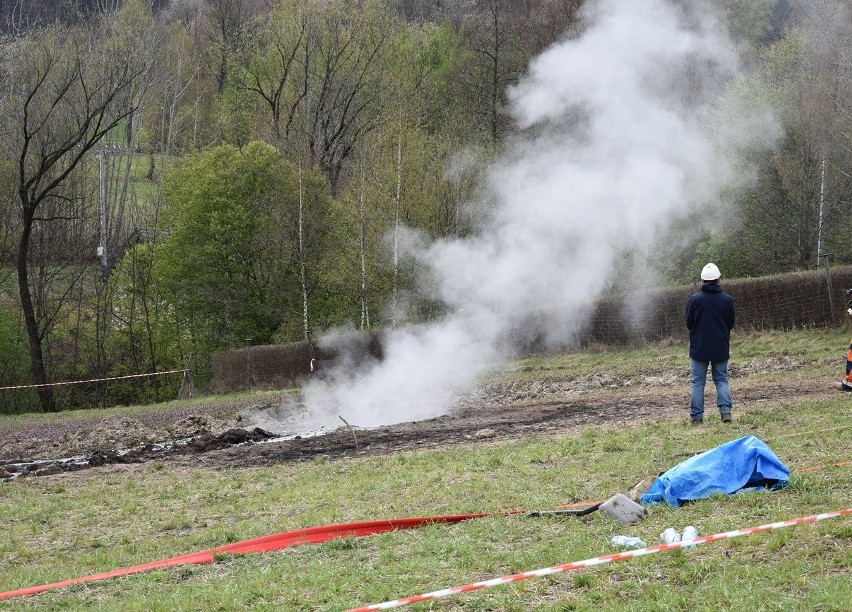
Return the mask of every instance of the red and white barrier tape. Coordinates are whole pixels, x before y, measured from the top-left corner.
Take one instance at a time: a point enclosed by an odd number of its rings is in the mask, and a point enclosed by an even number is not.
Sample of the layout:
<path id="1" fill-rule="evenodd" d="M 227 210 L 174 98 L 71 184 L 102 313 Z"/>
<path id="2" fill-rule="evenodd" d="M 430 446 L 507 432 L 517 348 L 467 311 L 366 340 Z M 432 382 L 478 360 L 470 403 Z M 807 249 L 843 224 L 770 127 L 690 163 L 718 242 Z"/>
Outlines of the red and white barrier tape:
<path id="1" fill-rule="evenodd" d="M 5 390 L 9 390 L 35 388 L 57 386 L 109 381 L 163 375 L 188 371 L 185 368 L 184 369 L 176 370 L 149 373 L 126 375 L 114 377 L 93 379 L 78 381 L 70 381 L 51 383 L 0 387 L 0 391 Z"/>
<path id="2" fill-rule="evenodd" d="M 436 591 L 416 596 L 399 599 L 352 609 L 346 612 L 366 612 L 389 609 L 445 597 L 456 594 L 548 575 L 575 570 L 680 548 L 690 547 L 710 542 L 742 536 L 847 515 L 852 515 L 852 507 L 847 509 L 830 512 L 706 536 L 699 537 L 689 541 L 655 546 L 603 556 L 556 566 L 530 571 Z"/>

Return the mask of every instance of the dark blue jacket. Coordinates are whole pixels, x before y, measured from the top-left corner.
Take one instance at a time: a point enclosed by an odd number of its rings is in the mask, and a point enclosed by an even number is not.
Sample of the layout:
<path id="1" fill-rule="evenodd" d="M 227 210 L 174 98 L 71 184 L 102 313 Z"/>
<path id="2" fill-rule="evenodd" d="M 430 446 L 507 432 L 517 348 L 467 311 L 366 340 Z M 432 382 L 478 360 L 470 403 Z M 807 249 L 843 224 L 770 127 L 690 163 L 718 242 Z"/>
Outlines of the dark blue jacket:
<path id="1" fill-rule="evenodd" d="M 690 333 L 690 358 L 700 361 L 722 362 L 729 359 L 730 331 L 735 326 L 735 309 L 733 297 L 723 291 L 719 284 L 712 282 L 705 282 L 702 286 L 701 291 L 692 295 L 687 302 L 685 315 L 687 327 Z"/>

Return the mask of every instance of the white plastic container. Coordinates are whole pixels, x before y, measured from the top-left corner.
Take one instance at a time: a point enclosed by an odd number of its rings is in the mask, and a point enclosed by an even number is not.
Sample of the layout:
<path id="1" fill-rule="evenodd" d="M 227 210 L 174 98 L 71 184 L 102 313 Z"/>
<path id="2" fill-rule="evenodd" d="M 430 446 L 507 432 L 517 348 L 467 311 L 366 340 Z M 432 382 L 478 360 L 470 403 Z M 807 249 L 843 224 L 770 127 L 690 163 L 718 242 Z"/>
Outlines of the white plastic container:
<path id="1" fill-rule="evenodd" d="M 663 531 L 660 537 L 662 541 L 666 544 L 671 544 L 676 543 L 681 541 L 681 536 L 678 531 L 673 528 L 669 527 Z"/>
<path id="2" fill-rule="evenodd" d="M 687 542 L 693 540 L 698 537 L 698 533 L 695 527 L 690 525 L 690 526 L 685 527 L 681 539 L 683 542 Z M 693 546 L 688 546 L 688 548 L 692 548 L 696 545 L 691 545 Z"/>
<path id="3" fill-rule="evenodd" d="M 613 537 L 611 541 L 612 546 L 617 547 L 638 549 L 647 547 L 646 543 L 637 537 L 623 536 L 619 535 Z"/>

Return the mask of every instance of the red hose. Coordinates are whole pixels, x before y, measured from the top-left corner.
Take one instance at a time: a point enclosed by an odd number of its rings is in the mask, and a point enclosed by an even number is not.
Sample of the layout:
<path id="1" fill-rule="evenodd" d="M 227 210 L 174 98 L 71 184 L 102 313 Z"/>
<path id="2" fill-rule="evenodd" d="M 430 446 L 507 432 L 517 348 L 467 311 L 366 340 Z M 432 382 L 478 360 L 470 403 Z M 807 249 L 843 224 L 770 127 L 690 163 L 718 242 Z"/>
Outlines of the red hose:
<path id="1" fill-rule="evenodd" d="M 0 600 L 19 596 L 32 595 L 56 588 L 64 587 L 78 583 L 103 580 L 176 565 L 209 563 L 213 561 L 215 555 L 224 553 L 239 554 L 267 552 L 299 545 L 320 543 L 335 539 L 349 537 L 361 537 L 390 531 L 406 529 L 437 523 L 454 523 L 471 519 L 497 515 L 514 514 L 526 512 L 522 510 L 498 512 L 391 519 L 327 525 L 296 530 L 252 539 L 198 552 L 153 562 L 72 579 L 0 593 Z"/>

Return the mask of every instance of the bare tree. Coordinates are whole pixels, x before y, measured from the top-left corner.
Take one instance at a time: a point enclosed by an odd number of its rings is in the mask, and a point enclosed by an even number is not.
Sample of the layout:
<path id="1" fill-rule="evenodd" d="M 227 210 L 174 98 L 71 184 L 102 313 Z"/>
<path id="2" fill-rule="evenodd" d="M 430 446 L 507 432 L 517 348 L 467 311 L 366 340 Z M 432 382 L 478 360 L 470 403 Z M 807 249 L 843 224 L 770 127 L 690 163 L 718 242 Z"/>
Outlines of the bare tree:
<path id="1" fill-rule="evenodd" d="M 307 94 L 300 105 L 299 128 L 292 135 L 293 144 L 298 147 L 301 141 L 306 142 L 308 159 L 325 174 L 334 195 L 337 191 L 342 169 L 361 139 L 375 128 L 381 114 L 383 65 L 391 31 L 390 15 L 378 3 L 369 3 L 363 7 L 349 6 L 338 0 L 325 5 L 311 33 L 317 47 L 315 63 L 312 68 L 306 67 L 305 74 L 308 79 Z"/>
<path id="2" fill-rule="evenodd" d="M 470 113 L 476 126 L 485 130 L 493 143 L 498 142 L 507 126 L 507 119 L 502 112 L 506 99 L 507 87 L 516 82 L 527 58 L 522 52 L 521 24 L 524 20 L 516 13 L 522 9 L 509 0 L 482 0 L 474 13 L 467 18 L 464 31 L 466 52 L 465 61 L 461 62 L 455 75 L 455 86 L 464 102 L 462 108 Z"/>
<path id="3" fill-rule="evenodd" d="M 204 31 L 204 36 L 210 50 L 210 68 L 215 78 L 220 94 L 224 89 L 227 81 L 233 55 L 237 51 L 246 32 L 246 27 L 252 15 L 249 0 L 211 0 L 207 8 Z"/>
<path id="4" fill-rule="evenodd" d="M 43 347 L 48 322 L 44 305 L 46 296 L 33 293 L 31 242 L 53 224 L 69 219 L 71 201 L 65 190 L 72 175 L 83 167 L 83 162 L 107 133 L 127 120 L 140 104 L 140 90 L 148 67 L 145 45 L 117 27 L 115 21 L 96 19 L 87 29 L 55 26 L 33 32 L 15 42 L 15 53 L 4 58 L 15 66 L 5 71 L 14 75 L 2 109 L 15 128 L 5 132 L 4 150 L 16 160 L 16 183 L 19 202 L 20 224 L 15 256 L 21 305 L 26 325 L 33 381 L 37 386 L 43 411 L 52 411 L 57 408 L 48 382 Z"/>
<path id="5" fill-rule="evenodd" d="M 531 3 L 530 13 L 528 18 L 522 20 L 520 26 L 522 30 L 521 43 L 525 49 L 528 58 L 534 57 L 558 40 L 577 35 L 580 18 L 580 12 L 585 0 L 539 0 Z"/>
<path id="6" fill-rule="evenodd" d="M 269 108 L 272 121 L 272 137 L 277 144 L 287 140 L 298 108 L 307 94 L 308 83 L 307 74 L 311 67 L 316 43 L 309 35 L 309 24 L 312 16 L 308 6 L 300 0 L 283 0 L 277 9 L 264 17 L 258 28 L 258 46 L 244 59 L 245 69 L 236 80 L 236 85 L 260 96 Z"/>

